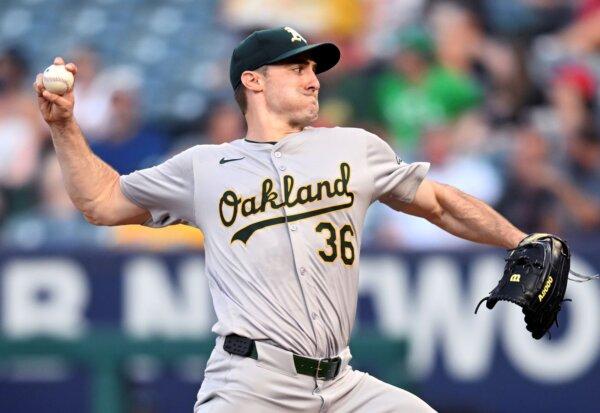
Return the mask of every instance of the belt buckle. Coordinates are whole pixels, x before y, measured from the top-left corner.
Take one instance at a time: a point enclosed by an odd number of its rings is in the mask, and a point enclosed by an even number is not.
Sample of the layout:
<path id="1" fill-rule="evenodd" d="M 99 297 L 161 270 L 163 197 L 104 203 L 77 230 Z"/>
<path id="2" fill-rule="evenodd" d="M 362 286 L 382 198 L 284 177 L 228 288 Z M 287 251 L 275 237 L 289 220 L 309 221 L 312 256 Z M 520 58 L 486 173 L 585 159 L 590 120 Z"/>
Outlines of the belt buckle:
<path id="1" fill-rule="evenodd" d="M 341 364 L 341 360 L 338 356 L 334 358 L 328 358 L 318 359 L 316 371 L 315 378 L 319 380 L 328 380 L 332 379 L 337 376 Z M 321 364 L 323 362 L 337 362 L 337 365 L 334 371 L 331 374 L 331 370 L 328 369 L 324 375 L 320 376 Z"/>
<path id="2" fill-rule="evenodd" d="M 315 378 L 318 379 L 322 380 L 326 380 L 326 378 L 325 377 L 321 377 L 319 376 L 321 363 L 323 359 L 318 359 L 317 366 L 315 374 Z"/>

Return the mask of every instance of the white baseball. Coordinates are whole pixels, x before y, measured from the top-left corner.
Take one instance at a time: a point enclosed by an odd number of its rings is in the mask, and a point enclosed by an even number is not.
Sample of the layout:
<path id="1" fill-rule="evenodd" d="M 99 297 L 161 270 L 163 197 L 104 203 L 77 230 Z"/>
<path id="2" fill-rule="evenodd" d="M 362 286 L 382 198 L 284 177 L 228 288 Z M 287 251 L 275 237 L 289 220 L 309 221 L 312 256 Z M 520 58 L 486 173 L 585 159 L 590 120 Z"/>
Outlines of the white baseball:
<path id="1" fill-rule="evenodd" d="M 67 70 L 64 65 L 51 65 L 44 70 L 43 75 L 43 84 L 45 89 L 52 93 L 62 95 L 73 88 L 74 78 L 72 73 Z"/>

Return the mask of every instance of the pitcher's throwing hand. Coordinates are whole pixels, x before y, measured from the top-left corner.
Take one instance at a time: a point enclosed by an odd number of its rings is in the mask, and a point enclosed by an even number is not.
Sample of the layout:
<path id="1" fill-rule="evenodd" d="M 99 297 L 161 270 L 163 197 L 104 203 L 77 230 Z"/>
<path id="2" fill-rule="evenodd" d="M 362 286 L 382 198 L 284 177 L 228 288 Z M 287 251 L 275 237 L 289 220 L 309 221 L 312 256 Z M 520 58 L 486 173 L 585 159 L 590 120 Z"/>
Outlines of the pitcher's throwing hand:
<path id="1" fill-rule="evenodd" d="M 37 94 L 38 98 L 38 105 L 41 113 L 44 119 L 49 125 L 56 124 L 65 123 L 72 120 L 74 103 L 73 86 L 62 95 L 51 92 L 44 87 L 44 77 L 43 73 L 38 73 L 35 81 L 33 85 L 34 90 Z M 64 66 L 66 70 L 76 77 L 77 69 L 75 63 L 69 63 L 65 64 L 64 60 L 60 57 L 56 57 L 52 65 Z"/>

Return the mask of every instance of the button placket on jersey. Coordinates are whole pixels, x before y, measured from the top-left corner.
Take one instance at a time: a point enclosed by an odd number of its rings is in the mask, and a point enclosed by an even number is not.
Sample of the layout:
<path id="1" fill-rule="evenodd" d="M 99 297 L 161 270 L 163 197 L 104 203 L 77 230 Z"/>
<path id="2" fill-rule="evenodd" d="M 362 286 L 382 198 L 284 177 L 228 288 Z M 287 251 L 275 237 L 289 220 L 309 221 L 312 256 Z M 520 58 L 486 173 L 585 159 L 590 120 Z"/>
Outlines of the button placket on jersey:
<path id="1" fill-rule="evenodd" d="M 302 289 L 306 294 L 307 288 L 311 286 L 310 277 L 307 276 L 306 266 L 302 263 L 305 259 L 302 255 L 303 250 L 295 248 L 296 241 L 295 240 L 299 234 L 299 224 L 287 222 L 288 230 L 290 237 L 293 254 L 294 264 L 296 271 L 300 276 L 298 278 Z M 284 162 L 282 153 L 279 149 L 272 152 L 272 161 L 277 170 L 281 188 L 284 188 L 283 176 L 285 175 L 281 172 L 287 171 L 287 167 Z M 320 320 L 318 314 L 310 304 L 309 300 L 305 300 L 310 321 L 313 325 Z M 286 206 L 283 206 L 286 216 L 289 214 Z"/>
<path id="2" fill-rule="evenodd" d="M 272 151 L 272 159 L 273 163 L 277 168 L 278 170 L 283 172 L 287 170 L 287 166 L 282 162 L 282 152 L 278 150 Z M 287 222 L 288 230 L 294 232 L 298 230 L 297 224 Z M 280 187 L 283 188 L 284 186 L 283 177 L 280 171 L 278 174 L 280 183 Z M 284 209 L 287 216 L 287 206 L 283 206 Z M 292 248 L 293 246 L 293 238 L 292 240 Z"/>

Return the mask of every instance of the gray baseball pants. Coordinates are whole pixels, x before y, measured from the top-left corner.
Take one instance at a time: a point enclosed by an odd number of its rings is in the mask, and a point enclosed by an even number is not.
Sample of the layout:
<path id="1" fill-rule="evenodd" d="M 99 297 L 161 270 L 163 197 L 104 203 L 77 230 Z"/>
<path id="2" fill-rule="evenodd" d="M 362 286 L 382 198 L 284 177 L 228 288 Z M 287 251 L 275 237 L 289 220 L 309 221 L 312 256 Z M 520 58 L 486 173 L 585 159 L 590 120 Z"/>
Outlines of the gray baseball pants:
<path id="1" fill-rule="evenodd" d="M 203 382 L 198 394 L 193 413 L 274 413 L 289 412 L 316 413 L 327 412 L 344 413 L 348 412 L 383 413 L 391 412 L 430 413 L 435 411 L 418 397 L 406 391 L 383 382 L 367 374 L 353 369 L 348 364 L 352 356 L 347 348 L 339 354 L 342 360 L 339 375 L 334 379 L 327 381 L 296 373 L 292 353 L 266 343 L 256 342 L 258 359 L 229 354 L 222 348 L 224 339 L 219 337 L 208 361 Z"/>

